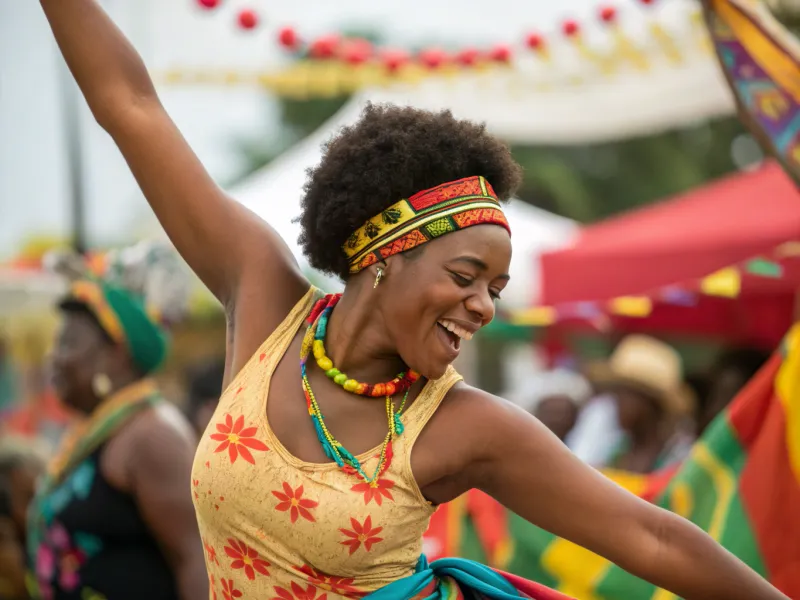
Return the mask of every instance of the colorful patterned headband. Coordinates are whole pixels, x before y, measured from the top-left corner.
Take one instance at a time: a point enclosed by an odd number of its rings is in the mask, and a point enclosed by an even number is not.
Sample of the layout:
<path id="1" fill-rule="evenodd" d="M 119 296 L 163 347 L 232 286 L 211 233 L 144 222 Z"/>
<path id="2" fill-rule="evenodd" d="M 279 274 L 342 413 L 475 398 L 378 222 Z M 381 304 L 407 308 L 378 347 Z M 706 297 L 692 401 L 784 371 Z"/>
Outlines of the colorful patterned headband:
<path id="1" fill-rule="evenodd" d="M 69 295 L 60 303 L 65 306 L 72 302 L 78 302 L 86 306 L 95 316 L 101 326 L 114 342 L 127 347 L 134 362 L 144 374 L 150 374 L 159 368 L 168 354 L 169 340 L 167 331 L 155 317 L 152 312 L 148 312 L 142 299 L 129 290 L 109 283 L 99 278 L 88 278 L 71 283 Z"/>
<path id="2" fill-rule="evenodd" d="M 349 273 L 355 273 L 390 256 L 409 250 L 442 235 L 480 224 L 493 224 L 502 226 L 510 233 L 510 227 L 491 186 L 482 176 L 474 176 L 443 184 L 420 192 L 389 207 L 368 221 L 351 235 L 342 247 L 349 261 Z"/>

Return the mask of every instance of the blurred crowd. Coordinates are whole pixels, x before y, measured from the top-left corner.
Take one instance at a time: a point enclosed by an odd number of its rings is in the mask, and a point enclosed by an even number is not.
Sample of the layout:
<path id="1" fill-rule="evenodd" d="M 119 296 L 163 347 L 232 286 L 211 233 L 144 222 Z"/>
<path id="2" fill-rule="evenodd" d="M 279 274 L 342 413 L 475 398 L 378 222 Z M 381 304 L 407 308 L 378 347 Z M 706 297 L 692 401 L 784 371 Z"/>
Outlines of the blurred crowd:
<path id="1" fill-rule="evenodd" d="M 675 349 L 657 339 L 642 335 L 633 335 L 622 340 L 607 360 L 585 364 L 579 371 L 559 369 L 532 376 L 522 396 L 525 407 L 582 459 L 597 468 L 612 468 L 638 473 L 649 473 L 683 461 L 695 441 L 768 359 L 770 354 L 757 348 L 733 348 L 723 351 L 707 371 L 684 375 L 681 357 Z"/>

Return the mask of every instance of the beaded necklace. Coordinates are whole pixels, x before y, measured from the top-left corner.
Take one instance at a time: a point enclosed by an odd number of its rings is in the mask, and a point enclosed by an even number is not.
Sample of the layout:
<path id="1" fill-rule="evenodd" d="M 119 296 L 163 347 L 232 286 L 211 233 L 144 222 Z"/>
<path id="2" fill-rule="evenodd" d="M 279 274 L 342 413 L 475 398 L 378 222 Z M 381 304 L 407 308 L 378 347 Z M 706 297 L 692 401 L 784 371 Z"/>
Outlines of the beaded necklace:
<path id="1" fill-rule="evenodd" d="M 401 373 L 389 382 L 374 384 L 362 383 L 350 378 L 346 374 L 335 368 L 331 359 L 327 356 L 324 343 L 329 315 L 340 299 L 342 294 L 331 294 L 320 300 L 314 307 L 309 318 L 310 327 L 315 327 L 315 333 L 312 344 L 312 351 L 318 365 L 329 378 L 349 392 L 362 395 L 378 398 L 406 392 L 419 378 L 419 374 L 412 370 Z"/>
<path id="2" fill-rule="evenodd" d="M 303 390 L 309 412 L 319 440 L 327 457 L 334 461 L 346 473 L 358 476 L 368 483 L 373 483 L 390 467 L 393 455 L 392 441 L 403 433 L 404 428 L 400 416 L 405 406 L 411 386 L 418 376 L 411 380 L 406 373 L 402 373 L 391 382 L 369 387 L 384 390 L 388 431 L 381 446 L 378 464 L 372 476 L 368 476 L 364 471 L 360 461 L 339 442 L 335 439 L 328 429 L 307 376 L 307 362 L 312 350 L 319 365 L 321 358 L 331 362 L 325 370 L 327 376 L 335 381 L 336 376 L 346 376 L 334 368 L 332 363 L 325 355 L 323 342 L 326 334 L 328 318 L 342 294 L 330 294 L 317 301 L 306 320 L 308 326 L 301 345 L 300 362 Z M 393 389 L 393 393 L 405 392 L 400 406 L 396 411 L 389 389 Z M 356 393 L 353 389 L 343 386 L 346 390 Z M 398 390 L 397 385 L 402 385 L 404 389 Z M 369 385 L 356 382 L 358 386 Z M 395 385 L 394 389 L 388 386 Z M 331 371 L 336 371 L 332 376 Z"/>

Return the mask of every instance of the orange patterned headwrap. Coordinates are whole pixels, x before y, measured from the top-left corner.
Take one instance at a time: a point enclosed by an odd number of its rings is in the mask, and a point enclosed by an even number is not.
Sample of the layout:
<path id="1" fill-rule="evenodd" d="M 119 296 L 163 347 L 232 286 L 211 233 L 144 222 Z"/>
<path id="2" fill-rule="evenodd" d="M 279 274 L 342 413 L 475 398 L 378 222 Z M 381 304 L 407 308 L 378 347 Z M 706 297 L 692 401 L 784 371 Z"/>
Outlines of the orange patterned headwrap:
<path id="1" fill-rule="evenodd" d="M 510 227 L 492 187 L 482 176 L 474 176 L 443 184 L 418 193 L 407 199 L 401 200 L 370 219 L 350 236 L 342 247 L 349 261 L 349 273 L 355 273 L 390 256 L 409 250 L 442 235 L 480 224 L 493 224 L 502 226 L 510 233 Z"/>

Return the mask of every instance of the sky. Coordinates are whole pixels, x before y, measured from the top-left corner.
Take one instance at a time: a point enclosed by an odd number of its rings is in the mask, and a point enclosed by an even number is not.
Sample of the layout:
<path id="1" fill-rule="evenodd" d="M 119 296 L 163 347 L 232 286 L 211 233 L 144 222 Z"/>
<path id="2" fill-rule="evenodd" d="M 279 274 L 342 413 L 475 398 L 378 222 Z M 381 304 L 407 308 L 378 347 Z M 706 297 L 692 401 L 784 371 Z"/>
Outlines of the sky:
<path id="1" fill-rule="evenodd" d="M 434 43 L 454 46 L 486 46 L 496 43 L 519 42 L 529 31 L 553 32 L 565 17 L 593 22 L 600 0 L 491 0 L 459 0 L 457 9 L 447 0 L 406 0 L 402 3 L 370 0 L 297 0 L 287 4 L 264 0 L 224 0 L 218 12 L 199 10 L 194 0 L 104 0 L 103 5 L 132 40 L 153 73 L 172 68 L 277 69 L 286 58 L 274 42 L 276 29 L 289 24 L 308 37 L 353 27 L 380 31 L 390 43 L 405 46 Z M 70 114 L 64 101 L 65 93 L 78 96 L 65 71 L 37 1 L 0 1 L 0 235 L 0 261 L 16 252 L 23 240 L 33 234 L 67 234 L 69 225 L 68 199 L 69 185 L 65 117 Z M 269 96 L 259 90 L 240 88 L 160 88 L 161 98 L 176 123 L 214 177 L 224 181 L 239 169 L 240 160 L 234 149 L 234 139 L 260 132 L 269 137 L 276 129 Z M 83 140 L 83 177 L 88 203 L 87 222 L 90 240 L 100 242 L 124 235 L 140 225 L 148 210 L 124 162 L 110 139 L 96 124 L 79 98 L 77 124 Z M 249 7 L 261 14 L 264 25 L 251 34 L 240 31 L 234 24 L 237 11 Z M 636 0 L 617 0 L 618 7 L 634 7 Z"/>

